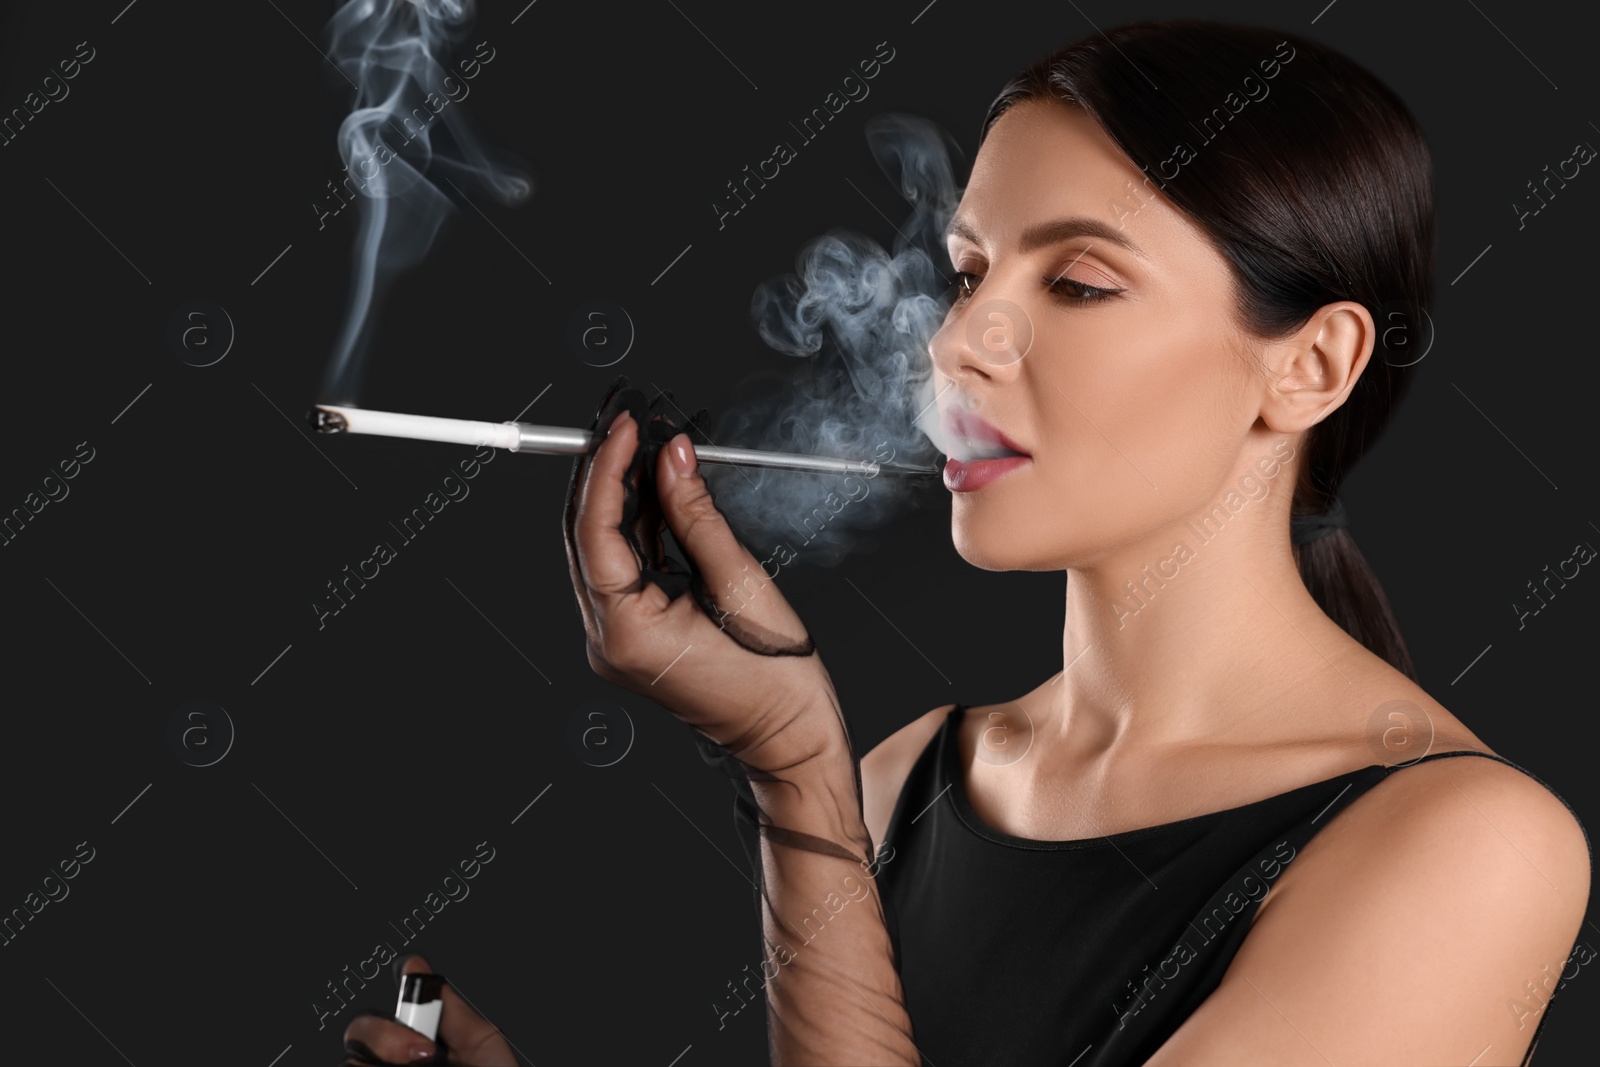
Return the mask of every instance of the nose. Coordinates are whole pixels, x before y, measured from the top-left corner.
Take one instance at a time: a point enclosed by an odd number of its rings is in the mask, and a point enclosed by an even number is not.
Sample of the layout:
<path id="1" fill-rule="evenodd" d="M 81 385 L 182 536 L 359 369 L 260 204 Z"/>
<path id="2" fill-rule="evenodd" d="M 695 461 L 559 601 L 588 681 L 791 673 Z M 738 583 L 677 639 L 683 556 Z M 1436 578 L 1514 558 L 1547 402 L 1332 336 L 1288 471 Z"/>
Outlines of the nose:
<path id="1" fill-rule="evenodd" d="M 1033 342 L 1033 324 L 1024 309 L 1009 299 L 973 295 L 948 314 L 945 321 L 929 342 L 929 352 L 935 369 L 944 376 L 961 383 L 981 381 L 999 384 L 1015 380 L 1022 360 Z"/>

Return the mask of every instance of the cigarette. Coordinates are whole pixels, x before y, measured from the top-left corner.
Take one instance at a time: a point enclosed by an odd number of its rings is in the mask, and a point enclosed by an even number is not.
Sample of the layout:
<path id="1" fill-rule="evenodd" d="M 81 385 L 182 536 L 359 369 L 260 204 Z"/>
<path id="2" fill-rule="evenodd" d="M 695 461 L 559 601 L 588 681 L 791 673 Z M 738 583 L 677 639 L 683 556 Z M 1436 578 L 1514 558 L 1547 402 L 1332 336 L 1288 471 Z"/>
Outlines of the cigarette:
<path id="1" fill-rule="evenodd" d="M 320 433 L 356 433 L 479 446 L 490 446 L 520 452 L 575 456 L 586 454 L 593 443 L 605 435 L 584 429 L 513 422 L 496 423 L 396 413 L 333 405 L 316 405 L 311 412 L 311 425 Z M 734 447 L 695 444 L 695 455 L 700 462 L 840 474 L 861 473 L 872 469 L 910 475 L 939 475 L 937 467 L 893 462 L 874 463 L 869 461 Z"/>
<path id="2" fill-rule="evenodd" d="M 421 1033 L 431 1041 L 436 1039 L 442 1010 L 442 988 L 445 980 L 439 975 L 429 973 L 403 974 L 395 1016 L 397 1021 Z"/>

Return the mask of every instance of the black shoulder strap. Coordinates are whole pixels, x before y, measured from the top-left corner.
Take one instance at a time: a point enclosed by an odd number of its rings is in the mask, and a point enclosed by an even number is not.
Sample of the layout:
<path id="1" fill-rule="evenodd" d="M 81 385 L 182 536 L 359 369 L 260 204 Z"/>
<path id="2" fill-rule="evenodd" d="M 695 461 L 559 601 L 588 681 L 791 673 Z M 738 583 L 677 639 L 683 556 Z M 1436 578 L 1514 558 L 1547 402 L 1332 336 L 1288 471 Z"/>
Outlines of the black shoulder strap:
<path id="1" fill-rule="evenodd" d="M 1586 847 L 1589 847 L 1592 862 L 1592 849 L 1589 845 L 1586 829 L 1575 811 L 1568 802 L 1547 783 L 1532 772 L 1511 760 L 1493 753 L 1476 750 L 1452 750 L 1444 752 L 1428 754 L 1416 760 L 1385 768 L 1390 772 L 1438 759 L 1467 756 L 1476 756 L 1490 759 L 1513 768 L 1534 781 L 1561 802 L 1578 824 L 1585 837 Z"/>
<path id="2" fill-rule="evenodd" d="M 1452 750 L 1424 755 L 1416 760 L 1394 765 L 1390 769 L 1399 769 L 1416 764 L 1438 759 L 1465 756 L 1477 756 L 1491 759 L 1514 768 L 1531 777 L 1535 777 L 1524 768 L 1510 760 L 1496 754 L 1482 751 L 1481 750 Z"/>

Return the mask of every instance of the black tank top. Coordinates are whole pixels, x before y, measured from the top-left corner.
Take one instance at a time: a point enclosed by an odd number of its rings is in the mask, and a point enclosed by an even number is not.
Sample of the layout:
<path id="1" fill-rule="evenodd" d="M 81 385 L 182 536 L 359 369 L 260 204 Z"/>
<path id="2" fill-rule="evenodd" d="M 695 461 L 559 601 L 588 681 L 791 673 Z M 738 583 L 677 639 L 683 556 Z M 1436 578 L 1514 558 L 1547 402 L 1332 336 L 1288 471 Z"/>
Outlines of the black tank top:
<path id="1" fill-rule="evenodd" d="M 916 1044 L 928 1065 L 1006 1064 L 1010 1067 L 1120 1067 L 1145 1063 L 1217 986 L 1247 932 L 1260 900 L 1293 858 L 1341 810 L 1398 768 L 1377 764 L 1232 809 L 1093 839 L 1059 842 L 1015 838 L 982 822 L 965 792 L 958 734 L 965 706 L 957 705 L 918 758 L 899 796 L 884 839 L 894 853 L 876 875 Z M 1502 757 L 1471 750 L 1431 754 L 1416 762 L 1459 756 L 1484 756 L 1529 773 Z M 1530 1054 L 1549 1015 L 1546 1006 L 1530 1043 Z"/>

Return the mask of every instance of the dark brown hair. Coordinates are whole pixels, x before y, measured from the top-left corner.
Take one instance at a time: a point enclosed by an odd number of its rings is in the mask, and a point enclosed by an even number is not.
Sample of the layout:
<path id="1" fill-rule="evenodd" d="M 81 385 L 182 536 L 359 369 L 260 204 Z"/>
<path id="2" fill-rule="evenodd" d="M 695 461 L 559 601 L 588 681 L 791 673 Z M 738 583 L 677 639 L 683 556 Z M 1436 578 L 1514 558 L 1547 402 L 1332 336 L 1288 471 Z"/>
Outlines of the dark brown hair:
<path id="1" fill-rule="evenodd" d="M 1325 304 L 1349 299 L 1369 309 L 1381 334 L 1372 356 L 1344 404 L 1307 431 L 1290 513 L 1295 517 L 1326 511 L 1346 474 L 1378 436 L 1409 385 L 1411 356 L 1389 357 L 1414 350 L 1432 299 L 1435 225 L 1430 156 L 1420 126 L 1400 98 L 1363 66 L 1304 37 L 1264 29 L 1184 19 L 1127 24 L 1068 46 L 1025 69 L 1003 88 L 983 120 L 980 144 L 1000 115 L 1019 101 L 1048 97 L 1086 111 L 1169 200 L 1195 222 L 1232 266 L 1241 325 L 1257 337 L 1273 339 L 1289 335 Z M 1364 646 L 1415 681 L 1415 668 L 1382 588 L 1346 528 L 1292 550 L 1305 585 L 1324 612 Z"/>

